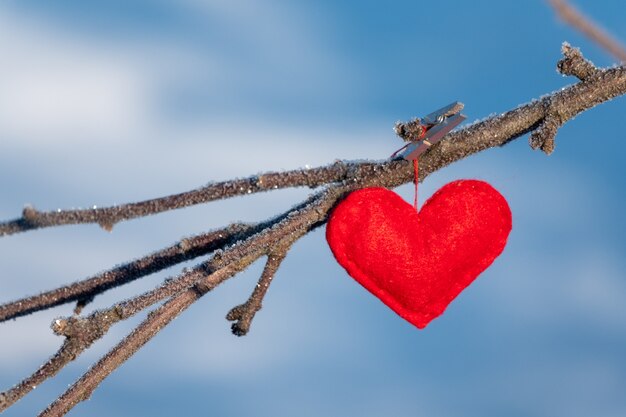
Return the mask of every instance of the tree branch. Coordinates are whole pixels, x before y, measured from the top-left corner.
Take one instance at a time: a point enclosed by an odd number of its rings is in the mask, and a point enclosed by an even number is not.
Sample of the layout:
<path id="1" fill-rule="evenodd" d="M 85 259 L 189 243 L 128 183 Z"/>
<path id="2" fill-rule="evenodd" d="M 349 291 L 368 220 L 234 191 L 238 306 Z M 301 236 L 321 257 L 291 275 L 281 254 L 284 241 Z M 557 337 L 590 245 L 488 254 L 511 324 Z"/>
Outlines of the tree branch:
<path id="1" fill-rule="evenodd" d="M 604 102 L 626 93 L 626 68 L 622 66 L 608 69 L 599 69 L 592 75 L 577 83 L 495 117 L 489 118 L 448 135 L 447 139 L 434 146 L 420 160 L 420 177 L 469 155 L 493 147 L 503 145 L 546 124 L 557 122 L 559 126 L 584 111 Z M 538 146 L 533 137 L 530 146 Z M 565 44 L 563 48 L 567 49 L 569 45 Z"/>
<path id="2" fill-rule="evenodd" d="M 248 332 L 253 319 L 256 314 L 262 307 L 262 301 L 272 281 L 274 276 L 285 257 L 289 248 L 277 248 L 273 250 L 268 255 L 265 267 L 261 276 L 250 297 L 246 302 L 231 309 L 227 315 L 226 319 L 234 322 L 231 327 L 233 334 L 240 336 L 246 335 Z"/>
<path id="3" fill-rule="evenodd" d="M 88 319 L 73 317 L 66 319 L 57 319 L 53 322 L 51 327 L 56 334 L 67 337 L 57 352 L 36 371 L 30 376 L 20 382 L 10 389 L 0 394 L 0 412 L 4 411 L 43 382 L 55 375 L 70 362 L 77 358 L 81 353 L 92 345 L 97 340 L 104 336 L 111 326 L 122 318 L 114 310 L 94 313 Z"/>
<path id="4" fill-rule="evenodd" d="M 622 46 L 620 42 L 615 39 L 590 18 L 579 11 L 566 0 L 548 0 L 560 17 L 566 22 L 595 42 L 622 62 L 626 62 L 626 49 Z"/>
<path id="5" fill-rule="evenodd" d="M 305 186 L 315 188 L 325 184 L 344 180 L 348 171 L 348 166 L 340 161 L 330 165 L 311 169 L 303 169 L 281 172 L 270 172 L 245 178 L 215 183 L 193 190 L 168 196 L 138 202 L 109 207 L 86 209 L 41 212 L 30 206 L 24 208 L 22 217 L 0 223 L 0 237 L 7 235 L 48 227 L 76 224 L 98 224 L 107 231 L 111 231 L 114 225 L 119 222 L 204 203 L 244 195 L 286 188 Z"/>
<path id="6" fill-rule="evenodd" d="M 53 290 L 0 305 L 0 322 L 12 319 L 32 313 L 74 301 L 88 300 L 112 288 L 120 286 L 169 267 L 209 253 L 217 249 L 231 244 L 249 235 L 254 228 L 248 225 L 238 224 L 232 224 L 225 228 L 195 236 L 185 238 L 171 246 L 134 261 L 126 263 L 87 279 L 63 286 Z"/>
<path id="7" fill-rule="evenodd" d="M 62 348 L 57 355 L 62 357 L 47 367 L 48 372 L 56 372 L 66 357 L 73 358 L 105 333 L 111 325 L 163 300 L 168 300 L 148 315 L 144 321 L 44 411 L 41 416 L 60 416 L 88 397 L 103 380 L 179 314 L 209 291 L 237 273 L 262 256 L 269 255 L 265 270 L 259 282 L 264 289 L 254 292 L 245 309 L 240 309 L 241 317 L 235 317 L 244 327 L 257 311 L 270 280 L 288 248 L 293 242 L 324 223 L 335 204 L 350 191 L 369 186 L 395 187 L 413 180 L 413 172 L 410 163 L 399 158 L 375 162 L 342 162 L 312 170 L 265 174 L 247 179 L 220 183 L 224 186 L 247 180 L 249 185 L 258 184 L 260 179 L 269 174 L 275 187 L 250 188 L 250 193 L 271 189 L 306 185 L 310 186 L 329 185 L 299 205 L 282 215 L 256 226 L 247 237 L 232 245 L 223 242 L 210 259 L 170 280 L 153 290 L 107 309 L 92 313 L 89 317 L 58 319 L 53 325 L 54 331 L 66 337 L 64 346 L 72 340 L 78 341 L 79 347 Z M 447 139 L 435 145 L 420 158 L 420 181 L 431 173 L 461 159 L 486 149 L 503 145 L 529 132 L 544 131 L 531 136 L 531 144 L 549 153 L 554 148 L 553 139 L 558 127 L 578 114 L 600 103 L 626 93 L 626 68 L 597 69 L 583 62 L 581 54 L 571 53 L 566 44 L 559 70 L 580 77 L 580 82 L 498 116 L 487 119 L 450 134 Z M 119 221 L 221 198 L 248 193 L 248 189 L 229 192 L 218 188 L 206 194 L 212 197 L 199 201 L 193 193 L 190 201 L 184 201 L 184 194 L 99 210 L 112 210 L 113 215 L 122 207 L 120 217 L 106 217 L 112 213 L 101 211 L 70 211 L 78 217 L 55 217 L 54 221 L 39 223 L 41 213 L 26 213 L 27 228 L 14 231 L 4 228 L 4 235 L 40 227 L 74 223 L 93 222 L 108 225 Z M 306 177 L 311 171 L 322 176 Z M 107 214 L 89 217 L 91 212 Z"/>

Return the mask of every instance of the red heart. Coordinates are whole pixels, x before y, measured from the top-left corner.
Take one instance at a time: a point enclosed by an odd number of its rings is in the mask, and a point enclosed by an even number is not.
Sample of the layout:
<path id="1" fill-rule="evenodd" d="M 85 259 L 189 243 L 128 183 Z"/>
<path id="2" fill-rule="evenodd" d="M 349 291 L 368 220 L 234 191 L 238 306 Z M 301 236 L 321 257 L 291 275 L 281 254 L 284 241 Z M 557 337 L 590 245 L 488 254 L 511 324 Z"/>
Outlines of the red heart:
<path id="1" fill-rule="evenodd" d="M 459 180 L 445 185 L 426 202 L 418 214 L 414 208 L 395 193 L 384 188 L 366 188 L 351 193 L 333 211 L 327 225 L 326 237 L 334 256 L 353 278 L 402 317 L 419 328 L 423 328 L 432 320 L 442 314 L 449 303 L 498 257 L 504 248 L 512 226 L 511 212 L 505 198 L 488 183 L 476 180 Z"/>

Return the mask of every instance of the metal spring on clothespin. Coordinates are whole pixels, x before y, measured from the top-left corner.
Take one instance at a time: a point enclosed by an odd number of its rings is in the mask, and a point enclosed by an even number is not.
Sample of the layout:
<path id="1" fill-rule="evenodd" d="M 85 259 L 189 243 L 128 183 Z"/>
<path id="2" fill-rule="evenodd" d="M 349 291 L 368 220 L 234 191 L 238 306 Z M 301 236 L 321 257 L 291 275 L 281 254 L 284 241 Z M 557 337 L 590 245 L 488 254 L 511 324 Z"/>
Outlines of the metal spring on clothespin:
<path id="1" fill-rule="evenodd" d="M 396 134 L 409 143 L 394 153 L 392 157 L 400 156 L 407 160 L 415 160 L 428 149 L 433 145 L 437 143 L 455 127 L 465 120 L 466 116 L 460 113 L 464 106 L 461 102 L 454 102 L 429 114 L 421 119 L 416 119 L 407 123 L 398 123 L 395 127 Z"/>

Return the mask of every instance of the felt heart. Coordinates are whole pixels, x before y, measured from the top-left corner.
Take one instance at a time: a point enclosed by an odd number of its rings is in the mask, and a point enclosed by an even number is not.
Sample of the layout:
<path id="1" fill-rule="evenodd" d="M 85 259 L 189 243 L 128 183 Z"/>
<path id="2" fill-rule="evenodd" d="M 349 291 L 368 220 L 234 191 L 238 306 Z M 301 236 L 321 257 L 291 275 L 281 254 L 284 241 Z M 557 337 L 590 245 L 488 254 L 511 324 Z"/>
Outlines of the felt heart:
<path id="1" fill-rule="evenodd" d="M 327 226 L 326 237 L 334 256 L 353 278 L 402 317 L 419 328 L 423 328 L 432 320 L 442 314 L 452 300 L 482 273 L 503 250 L 512 226 L 511 212 L 505 198 L 488 183 L 476 180 L 458 180 L 445 185 L 426 202 L 419 213 L 397 194 L 384 188 L 368 188 L 352 192 L 333 210 Z"/>

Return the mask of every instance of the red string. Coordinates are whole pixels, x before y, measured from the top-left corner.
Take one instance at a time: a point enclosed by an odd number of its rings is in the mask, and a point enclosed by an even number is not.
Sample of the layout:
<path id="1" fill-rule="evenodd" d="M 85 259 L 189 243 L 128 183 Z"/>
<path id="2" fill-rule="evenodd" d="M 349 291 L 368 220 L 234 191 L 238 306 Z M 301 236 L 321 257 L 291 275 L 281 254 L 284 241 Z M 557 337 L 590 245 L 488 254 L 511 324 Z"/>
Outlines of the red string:
<path id="1" fill-rule="evenodd" d="M 418 170 L 418 160 L 417 158 L 413 160 L 414 174 L 415 193 L 414 198 L 414 207 L 417 212 L 418 210 L 418 183 L 419 179 Z"/>

